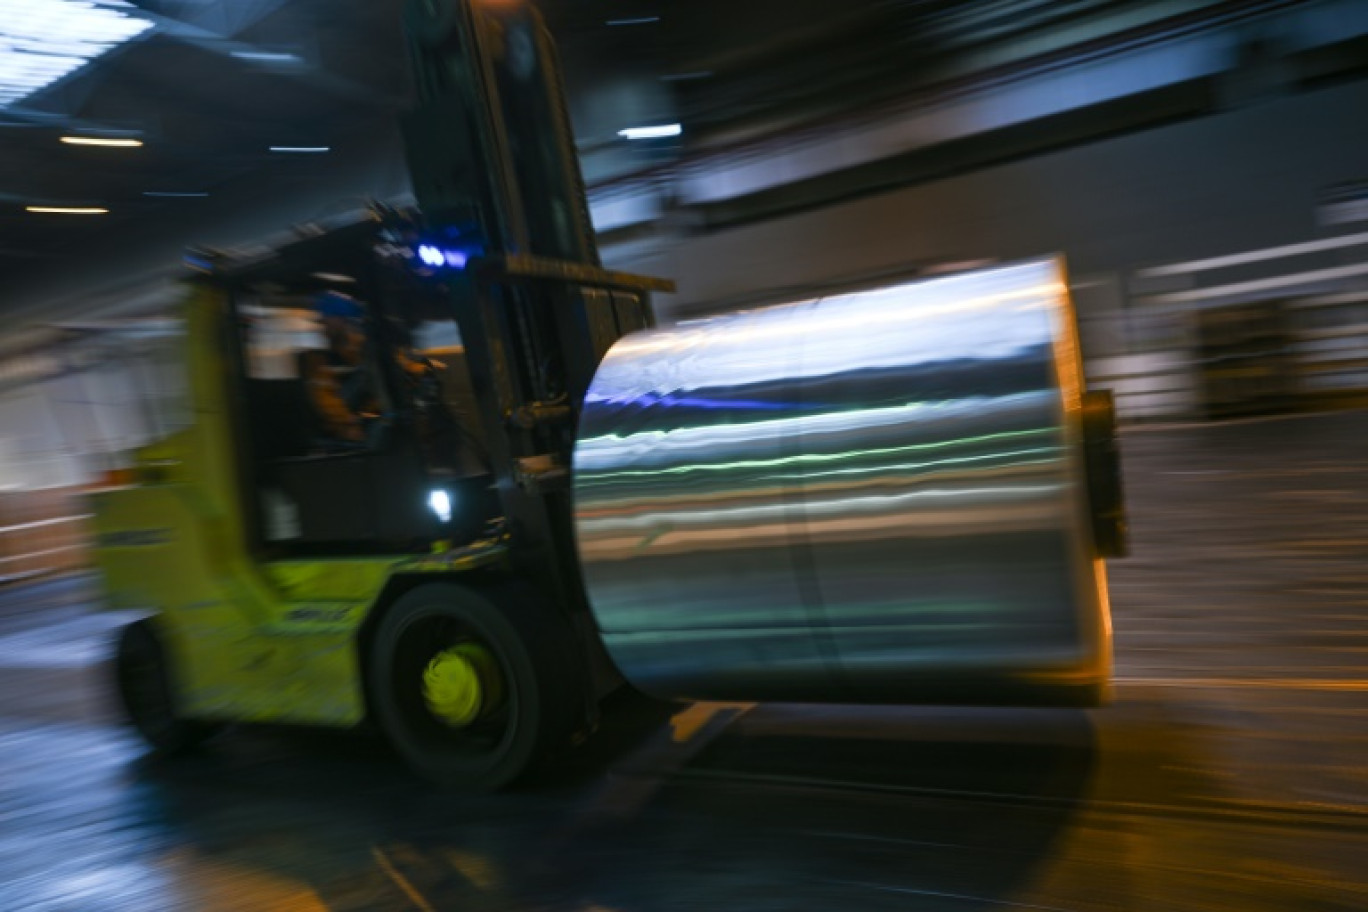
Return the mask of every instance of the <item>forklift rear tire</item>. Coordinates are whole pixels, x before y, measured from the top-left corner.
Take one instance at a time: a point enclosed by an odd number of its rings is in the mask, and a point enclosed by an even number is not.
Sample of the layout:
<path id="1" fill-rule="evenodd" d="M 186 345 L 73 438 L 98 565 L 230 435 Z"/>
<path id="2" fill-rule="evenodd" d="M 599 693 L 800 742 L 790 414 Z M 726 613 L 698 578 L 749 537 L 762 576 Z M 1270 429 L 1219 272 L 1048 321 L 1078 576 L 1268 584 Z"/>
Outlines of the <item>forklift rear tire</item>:
<path id="1" fill-rule="evenodd" d="M 373 711 L 394 746 L 414 771 L 443 787 L 490 791 L 507 786 L 568 739 L 584 709 L 584 680 L 570 623 L 530 586 L 510 582 L 477 588 L 437 582 L 419 587 L 401 597 L 384 616 L 372 642 L 369 668 Z"/>
<path id="2" fill-rule="evenodd" d="M 115 660 L 116 687 L 123 710 L 127 719 L 156 753 L 167 757 L 183 753 L 197 746 L 221 730 L 220 724 L 183 718 L 178 715 L 166 651 L 151 622 L 145 619 L 125 626 L 119 634 Z"/>

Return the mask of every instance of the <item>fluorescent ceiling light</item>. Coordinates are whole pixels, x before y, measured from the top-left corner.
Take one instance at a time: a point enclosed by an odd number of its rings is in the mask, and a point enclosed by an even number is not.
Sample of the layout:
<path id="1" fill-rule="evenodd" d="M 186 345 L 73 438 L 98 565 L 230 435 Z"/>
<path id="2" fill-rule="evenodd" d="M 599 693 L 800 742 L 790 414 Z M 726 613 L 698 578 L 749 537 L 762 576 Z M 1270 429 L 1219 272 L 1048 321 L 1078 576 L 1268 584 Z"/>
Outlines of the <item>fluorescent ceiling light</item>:
<path id="1" fill-rule="evenodd" d="M 618 131 L 618 135 L 630 140 L 671 137 L 682 135 L 682 126 L 678 123 L 673 124 L 637 127 L 626 128 Z"/>
<path id="2" fill-rule="evenodd" d="M 648 17 L 627 18 L 621 19 L 607 20 L 605 24 L 609 26 L 624 26 L 648 24 L 660 22 L 660 16 L 650 16 Z"/>
<path id="3" fill-rule="evenodd" d="M 302 58 L 295 54 L 280 52 L 252 51 L 231 51 L 231 57 L 256 62 L 284 64 L 293 64 L 302 62 Z"/>
<path id="4" fill-rule="evenodd" d="M 61 136 L 60 141 L 67 144 L 93 146 L 118 147 L 130 148 L 143 146 L 143 142 L 138 139 L 85 136 Z"/>
<path id="5" fill-rule="evenodd" d="M 287 153 L 326 153 L 330 151 L 330 147 L 326 146 L 269 146 L 270 152 Z"/>
<path id="6" fill-rule="evenodd" d="M 164 198 L 201 198 L 208 197 L 210 193 L 203 191 L 144 191 L 142 195 L 147 197 Z"/>
<path id="7" fill-rule="evenodd" d="M 10 105 L 59 80 L 152 27 L 151 21 L 127 15 L 119 9 L 131 9 L 130 5 L 109 0 L 0 0 L 0 107 Z"/>
<path id="8" fill-rule="evenodd" d="M 26 211 L 33 213 L 48 214 L 91 215 L 107 214 L 109 209 L 101 207 L 69 207 L 47 206 L 25 206 Z"/>

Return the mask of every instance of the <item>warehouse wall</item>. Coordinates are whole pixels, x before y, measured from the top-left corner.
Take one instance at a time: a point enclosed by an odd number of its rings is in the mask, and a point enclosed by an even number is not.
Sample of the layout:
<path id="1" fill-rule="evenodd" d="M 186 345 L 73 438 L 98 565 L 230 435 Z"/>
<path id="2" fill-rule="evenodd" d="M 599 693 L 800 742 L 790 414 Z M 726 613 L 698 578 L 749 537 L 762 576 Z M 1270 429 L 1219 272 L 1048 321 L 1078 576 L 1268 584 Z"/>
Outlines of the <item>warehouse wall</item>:
<path id="1" fill-rule="evenodd" d="M 667 236 L 605 250 L 613 265 L 677 278 L 680 292 L 663 306 L 672 314 L 686 315 L 778 288 L 798 288 L 920 265 L 989 259 L 1007 260 L 1063 252 L 1075 276 L 1124 275 L 1140 266 L 1302 241 L 1332 233 L 1317 224 L 1316 196 L 1327 185 L 1368 176 L 1368 83 L 1361 80 L 1073 148 L 964 175 L 716 234 Z"/>

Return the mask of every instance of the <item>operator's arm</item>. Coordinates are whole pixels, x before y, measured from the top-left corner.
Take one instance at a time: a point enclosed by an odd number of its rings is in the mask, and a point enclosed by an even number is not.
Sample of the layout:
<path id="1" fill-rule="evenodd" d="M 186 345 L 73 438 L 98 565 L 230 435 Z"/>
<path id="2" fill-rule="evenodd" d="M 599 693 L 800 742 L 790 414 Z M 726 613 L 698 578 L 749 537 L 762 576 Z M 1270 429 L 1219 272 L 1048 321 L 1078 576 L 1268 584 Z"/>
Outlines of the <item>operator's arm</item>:
<path id="1" fill-rule="evenodd" d="M 311 352 L 306 354 L 304 361 L 306 386 L 310 403 L 321 421 L 325 435 L 346 441 L 359 442 L 363 441 L 363 432 L 359 418 L 349 409 L 343 398 L 341 388 L 322 352 Z"/>
<path id="2" fill-rule="evenodd" d="M 422 380 L 432 375 L 434 371 L 443 368 L 445 365 L 427 358 L 413 351 L 399 350 L 395 352 L 395 361 L 409 380 Z"/>

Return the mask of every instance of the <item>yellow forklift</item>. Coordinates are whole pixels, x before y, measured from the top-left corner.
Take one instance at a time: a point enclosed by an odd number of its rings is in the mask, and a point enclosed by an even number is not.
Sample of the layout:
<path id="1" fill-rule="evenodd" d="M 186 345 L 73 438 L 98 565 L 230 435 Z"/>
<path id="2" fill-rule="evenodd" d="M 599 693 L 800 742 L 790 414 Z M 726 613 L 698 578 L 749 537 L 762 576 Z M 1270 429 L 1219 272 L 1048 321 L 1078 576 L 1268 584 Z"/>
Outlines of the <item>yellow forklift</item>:
<path id="1" fill-rule="evenodd" d="M 150 609 L 121 633 L 114 667 L 129 718 L 156 749 L 179 751 L 233 720 L 351 726 L 374 720 L 414 770 L 442 784 L 497 789 L 595 723 L 601 697 L 628 679 L 657 696 L 681 698 L 1096 705 L 1110 686 L 1110 631 L 1103 560 L 1125 549 L 1109 395 L 1085 392 L 1066 279 L 1053 259 L 823 299 L 652 334 L 651 296 L 671 283 L 601 268 L 550 40 L 528 3 L 414 0 L 405 11 L 420 103 L 405 126 L 418 212 L 375 208 L 370 217 L 248 257 L 191 252 L 183 356 L 191 418 L 181 430 L 135 453 L 132 484 L 95 495 L 96 550 L 111 607 Z"/>
<path id="2" fill-rule="evenodd" d="M 531 5 L 422 1 L 405 11 L 420 100 L 404 127 L 421 215 L 377 208 L 370 218 L 246 259 L 193 250 L 184 315 L 184 365 L 193 423 L 134 455 L 133 485 L 95 495 L 97 554 L 111 607 L 153 607 L 156 613 L 124 629 L 117 648 L 118 689 L 131 720 L 156 749 L 178 751 L 234 720 L 351 726 L 373 717 L 414 769 L 439 782 L 489 789 L 507 783 L 551 747 L 593 724 L 599 697 L 620 681 L 602 655 L 578 577 L 570 509 L 569 468 L 577 410 L 600 357 L 619 336 L 652 325 L 650 292 L 672 289 L 670 282 L 606 271 L 599 264 L 550 37 Z M 360 433 L 339 436 L 320 413 L 318 392 L 342 367 L 367 390 L 350 402 Z M 315 329 L 330 320 L 329 301 L 349 309 L 357 364 L 338 365 L 337 346 Z"/>

